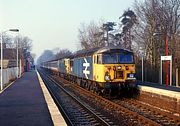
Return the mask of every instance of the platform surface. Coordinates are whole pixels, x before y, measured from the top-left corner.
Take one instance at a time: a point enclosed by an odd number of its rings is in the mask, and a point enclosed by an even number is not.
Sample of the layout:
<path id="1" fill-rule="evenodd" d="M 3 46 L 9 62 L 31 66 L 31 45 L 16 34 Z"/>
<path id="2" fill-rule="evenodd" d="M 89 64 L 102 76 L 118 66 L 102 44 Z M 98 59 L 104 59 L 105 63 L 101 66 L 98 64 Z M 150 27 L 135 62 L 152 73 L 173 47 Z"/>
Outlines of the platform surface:
<path id="1" fill-rule="evenodd" d="M 162 85 L 155 83 L 146 82 L 142 83 L 143 82 L 137 82 L 138 85 L 141 91 L 142 91 L 158 94 L 164 96 L 165 96 L 177 99 L 178 102 L 180 102 L 180 87 L 170 86 Z"/>
<path id="2" fill-rule="evenodd" d="M 31 72 L 26 72 L 22 77 L 18 79 L 8 88 L 0 94 L 0 126 L 53 126 L 53 122 L 44 96 L 39 81 L 36 71 L 29 71 Z"/>
<path id="3" fill-rule="evenodd" d="M 146 86 L 155 88 L 167 90 L 171 91 L 180 92 L 180 87 L 170 86 L 171 85 L 166 86 L 165 84 L 162 85 L 157 83 L 145 82 L 141 83 L 143 82 L 138 81 L 137 84 L 141 86 Z"/>

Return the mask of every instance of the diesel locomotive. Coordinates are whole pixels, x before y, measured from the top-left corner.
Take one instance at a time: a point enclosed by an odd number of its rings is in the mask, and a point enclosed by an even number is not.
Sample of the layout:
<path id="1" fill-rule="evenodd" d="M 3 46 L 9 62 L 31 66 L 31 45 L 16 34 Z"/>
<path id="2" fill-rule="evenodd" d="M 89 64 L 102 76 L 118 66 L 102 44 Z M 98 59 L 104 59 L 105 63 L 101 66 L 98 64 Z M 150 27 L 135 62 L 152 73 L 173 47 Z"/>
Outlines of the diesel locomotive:
<path id="1" fill-rule="evenodd" d="M 84 50 L 78 51 L 72 55 L 56 60 L 42 63 L 41 66 L 44 68 L 51 70 L 54 74 L 58 74 L 60 76 L 81 86 L 82 87 L 95 92 L 99 94 L 110 94 L 114 92 L 120 93 L 122 89 L 128 89 L 136 87 L 135 80 L 136 82 L 135 73 L 135 67 L 134 56 L 133 52 L 123 49 L 116 47 L 108 46 L 110 47 L 105 47 L 97 48 L 89 50 Z"/>

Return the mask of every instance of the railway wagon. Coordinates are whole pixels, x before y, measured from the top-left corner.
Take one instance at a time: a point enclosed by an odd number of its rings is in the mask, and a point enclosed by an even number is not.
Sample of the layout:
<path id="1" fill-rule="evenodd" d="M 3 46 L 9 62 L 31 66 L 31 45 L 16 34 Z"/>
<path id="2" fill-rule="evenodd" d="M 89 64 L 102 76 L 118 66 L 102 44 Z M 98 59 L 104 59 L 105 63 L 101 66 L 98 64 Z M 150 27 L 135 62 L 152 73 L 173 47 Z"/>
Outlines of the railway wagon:
<path id="1" fill-rule="evenodd" d="M 53 60 L 51 61 L 44 62 L 40 65 L 44 68 L 47 69 L 53 73 L 51 74 L 59 74 L 58 60 Z"/>

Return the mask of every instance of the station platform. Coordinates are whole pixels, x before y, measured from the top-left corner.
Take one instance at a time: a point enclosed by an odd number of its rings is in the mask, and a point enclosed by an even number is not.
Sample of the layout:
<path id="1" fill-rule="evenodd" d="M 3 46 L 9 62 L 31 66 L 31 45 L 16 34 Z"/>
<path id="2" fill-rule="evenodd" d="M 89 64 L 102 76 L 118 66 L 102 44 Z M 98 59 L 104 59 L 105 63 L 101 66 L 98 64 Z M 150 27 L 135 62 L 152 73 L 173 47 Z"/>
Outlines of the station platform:
<path id="1" fill-rule="evenodd" d="M 44 84 L 41 78 L 37 72 L 35 71 L 29 71 L 31 72 L 26 72 L 22 77 L 18 79 L 10 86 L 0 94 L 0 126 L 51 126 L 55 125 L 59 126 L 63 126 L 67 124 L 66 123 L 54 102 Z"/>
<path id="2" fill-rule="evenodd" d="M 139 82 L 137 82 L 138 85 L 140 89 L 140 91 L 141 91 L 157 94 L 163 96 L 169 97 L 175 99 L 179 102 L 180 102 L 180 87 L 171 86 L 161 85 L 157 83 L 143 82 L 145 83 Z"/>

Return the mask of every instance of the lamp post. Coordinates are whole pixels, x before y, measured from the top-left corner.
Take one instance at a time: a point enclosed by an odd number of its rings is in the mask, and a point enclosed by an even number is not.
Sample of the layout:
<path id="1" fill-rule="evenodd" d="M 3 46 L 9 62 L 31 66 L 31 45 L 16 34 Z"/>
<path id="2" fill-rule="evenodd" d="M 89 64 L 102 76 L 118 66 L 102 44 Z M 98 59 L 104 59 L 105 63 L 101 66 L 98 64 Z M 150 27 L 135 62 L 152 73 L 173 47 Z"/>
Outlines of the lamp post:
<path id="1" fill-rule="evenodd" d="M 0 77 L 1 83 L 0 82 L 1 86 L 0 87 L 2 88 L 0 88 L 2 92 L 3 88 L 3 81 L 2 83 L 3 80 L 2 75 L 3 77 L 2 73 L 3 74 L 2 70 L 3 72 L 3 33 L 8 32 L 6 31 L 19 32 L 19 29 L 9 29 L 5 31 L 2 31 L 1 34 L 1 79 Z"/>
<path id="2" fill-rule="evenodd" d="M 19 40 L 18 39 L 20 38 L 17 38 L 17 44 L 16 42 L 17 46 L 16 44 L 17 48 L 16 51 L 17 51 L 16 55 L 17 54 L 16 58 L 17 66 L 17 78 L 19 78 L 19 72 L 18 59 L 18 54 L 19 56 L 18 51 L 18 44 Z"/>

